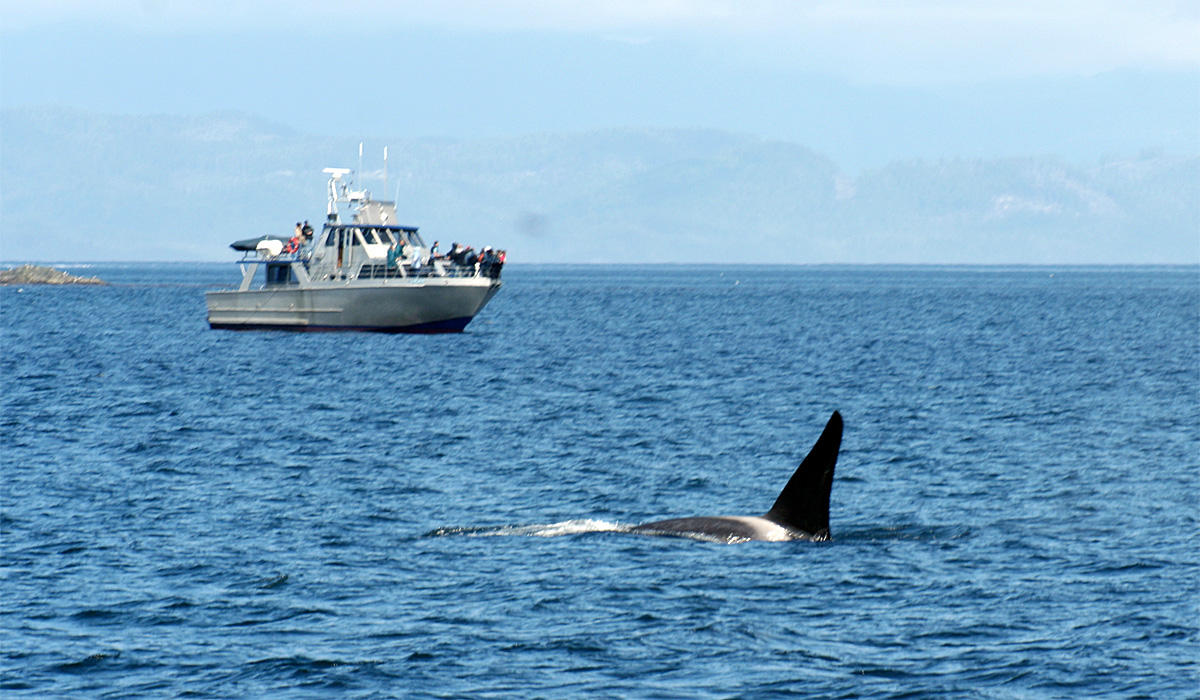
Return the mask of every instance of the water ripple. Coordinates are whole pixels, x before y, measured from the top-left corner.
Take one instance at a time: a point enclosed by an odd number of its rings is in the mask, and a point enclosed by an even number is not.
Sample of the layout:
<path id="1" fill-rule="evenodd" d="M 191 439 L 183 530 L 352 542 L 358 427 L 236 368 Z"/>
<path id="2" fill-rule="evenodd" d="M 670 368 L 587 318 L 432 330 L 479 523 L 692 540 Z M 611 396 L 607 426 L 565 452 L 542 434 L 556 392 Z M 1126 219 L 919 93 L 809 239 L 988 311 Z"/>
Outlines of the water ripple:
<path id="1" fill-rule="evenodd" d="M 0 289 L 0 322 L 9 351 L 0 361 L 0 689 L 6 697 L 527 697 L 1193 697 L 1200 628 L 1197 622 L 1200 435 L 1200 286 L 1195 268 L 1097 269 L 774 268 L 736 269 L 737 286 L 722 267 L 513 268 L 504 290 L 464 335 L 435 337 L 211 332 L 203 323 L 202 287 L 230 282 L 228 266 L 96 266 L 116 283 L 100 289 Z M 629 534 L 629 523 L 699 514 L 764 512 L 834 407 L 848 420 L 833 496 L 833 542 L 727 546 Z"/>

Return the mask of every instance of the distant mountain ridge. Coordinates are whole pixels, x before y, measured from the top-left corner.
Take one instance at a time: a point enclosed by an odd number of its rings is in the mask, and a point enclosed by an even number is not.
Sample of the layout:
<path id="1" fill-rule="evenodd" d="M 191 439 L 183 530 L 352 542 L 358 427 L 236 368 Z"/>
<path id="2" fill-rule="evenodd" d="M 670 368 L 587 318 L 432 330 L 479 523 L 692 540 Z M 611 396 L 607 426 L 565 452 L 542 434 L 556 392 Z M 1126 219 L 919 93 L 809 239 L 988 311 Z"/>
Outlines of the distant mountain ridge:
<path id="1" fill-rule="evenodd" d="M 1200 263 L 1200 157 L 1153 153 L 1079 167 L 1051 157 L 900 162 L 850 178 L 830 158 L 800 145 L 711 130 L 615 129 L 604 131 L 465 141 L 446 139 L 368 139 L 361 184 L 383 200 L 397 197 L 401 216 L 431 239 L 503 246 L 517 262 L 1022 263 Z M 286 233 L 297 220 L 324 218 L 324 166 L 358 168 L 358 138 L 314 136 L 243 114 L 223 113 L 198 116 L 115 116 L 48 108 L 0 111 L 0 260 L 230 260 L 229 241 L 267 233 Z M 383 186 L 381 151 L 389 145 L 388 186 Z"/>

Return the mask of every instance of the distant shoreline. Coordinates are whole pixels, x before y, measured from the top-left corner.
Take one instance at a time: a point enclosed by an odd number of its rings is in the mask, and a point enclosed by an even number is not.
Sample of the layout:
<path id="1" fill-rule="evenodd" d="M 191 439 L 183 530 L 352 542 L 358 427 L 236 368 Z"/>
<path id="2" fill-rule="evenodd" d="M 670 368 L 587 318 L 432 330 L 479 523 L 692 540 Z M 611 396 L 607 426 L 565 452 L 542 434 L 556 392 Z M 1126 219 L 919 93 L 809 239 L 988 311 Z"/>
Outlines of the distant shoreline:
<path id="1" fill-rule="evenodd" d="M 73 275 L 51 267 L 28 264 L 24 264 L 7 270 L 0 270 L 0 285 L 32 285 L 36 284 L 51 285 L 107 285 L 105 281 L 97 277 L 85 277 Z"/>

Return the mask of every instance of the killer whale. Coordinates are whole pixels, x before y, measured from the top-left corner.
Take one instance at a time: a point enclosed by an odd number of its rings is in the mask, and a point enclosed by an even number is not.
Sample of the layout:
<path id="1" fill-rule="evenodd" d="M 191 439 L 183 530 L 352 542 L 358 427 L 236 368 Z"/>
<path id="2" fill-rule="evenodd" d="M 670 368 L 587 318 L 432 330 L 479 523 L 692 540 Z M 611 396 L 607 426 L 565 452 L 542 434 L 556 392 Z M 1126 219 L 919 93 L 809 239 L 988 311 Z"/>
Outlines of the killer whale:
<path id="1" fill-rule="evenodd" d="M 753 541 L 786 541 L 795 540 L 826 541 L 830 539 L 829 518 L 829 504 L 834 470 L 841 443 L 843 424 L 841 413 L 834 411 L 817 441 L 793 474 L 770 509 L 762 516 L 723 516 L 691 517 L 650 522 L 632 527 L 631 532 L 642 534 L 688 537 L 729 542 Z"/>

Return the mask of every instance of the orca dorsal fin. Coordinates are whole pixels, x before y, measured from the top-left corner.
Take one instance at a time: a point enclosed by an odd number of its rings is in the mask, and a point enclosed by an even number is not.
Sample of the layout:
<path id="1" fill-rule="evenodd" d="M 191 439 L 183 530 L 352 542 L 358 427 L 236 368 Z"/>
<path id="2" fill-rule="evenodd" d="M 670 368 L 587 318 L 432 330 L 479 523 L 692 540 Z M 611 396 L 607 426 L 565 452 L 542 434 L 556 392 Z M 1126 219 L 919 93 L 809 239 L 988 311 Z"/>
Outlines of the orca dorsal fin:
<path id="1" fill-rule="evenodd" d="M 805 533 L 815 540 L 826 540 L 830 538 L 829 523 L 829 504 L 834 471 L 840 447 L 843 430 L 843 422 L 839 412 L 835 410 L 819 438 L 792 476 L 771 508 L 763 517 L 790 529 Z"/>

